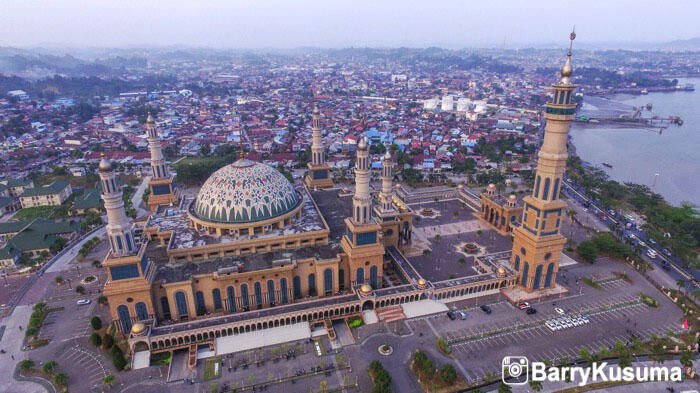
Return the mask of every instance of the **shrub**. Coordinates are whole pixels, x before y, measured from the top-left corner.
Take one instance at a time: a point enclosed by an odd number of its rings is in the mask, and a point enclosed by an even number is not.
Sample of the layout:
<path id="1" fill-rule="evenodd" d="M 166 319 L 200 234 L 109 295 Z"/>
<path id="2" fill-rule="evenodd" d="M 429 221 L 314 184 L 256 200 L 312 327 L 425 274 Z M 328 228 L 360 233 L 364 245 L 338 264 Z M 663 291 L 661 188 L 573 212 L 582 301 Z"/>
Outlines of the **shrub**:
<path id="1" fill-rule="evenodd" d="M 112 346 L 111 350 L 110 351 L 110 355 L 113 364 L 116 369 L 121 371 L 122 370 L 126 367 L 127 363 L 125 359 L 121 350 L 116 346 Z"/>
<path id="2" fill-rule="evenodd" d="M 443 381 L 446 385 L 451 386 L 455 383 L 457 378 L 457 374 L 455 368 L 450 364 L 445 364 L 440 370 L 440 376 Z"/>
<path id="3" fill-rule="evenodd" d="M 42 369 L 45 373 L 50 374 L 52 374 L 55 370 L 57 366 L 57 363 L 54 361 L 49 361 L 43 365 Z"/>
<path id="4" fill-rule="evenodd" d="M 85 293 L 85 288 L 81 285 L 77 285 L 75 289 L 76 293 L 83 294 Z"/>
<path id="5" fill-rule="evenodd" d="M 56 284 L 61 284 L 65 281 L 64 280 L 62 276 L 56 276 L 54 281 L 55 281 Z"/>
<path id="6" fill-rule="evenodd" d="M 67 385 L 68 380 L 68 376 L 65 372 L 61 372 L 56 374 L 53 376 L 53 382 L 58 385 L 63 386 Z"/>
<path id="7" fill-rule="evenodd" d="M 107 300 L 106 296 L 102 295 L 101 294 L 98 298 L 98 304 L 103 305 L 107 304 Z"/>
<path id="8" fill-rule="evenodd" d="M 432 378 L 435 372 L 435 367 L 434 363 L 423 351 L 417 350 L 414 354 L 413 360 L 418 368 L 423 373 L 427 376 Z"/>
<path id="9" fill-rule="evenodd" d="M 101 319 L 97 316 L 93 316 L 90 321 L 91 326 L 94 330 L 98 330 L 101 329 L 102 325 L 102 323 Z"/>
<path id="10" fill-rule="evenodd" d="M 350 319 L 349 318 L 348 325 L 351 328 L 355 328 L 359 327 L 363 325 L 363 321 L 362 318 L 358 317 L 354 317 Z"/>
<path id="11" fill-rule="evenodd" d="M 32 369 L 35 365 L 35 362 L 31 359 L 26 359 L 19 362 L 19 366 L 20 370 L 25 371 Z"/>
<path id="12" fill-rule="evenodd" d="M 111 349 L 114 344 L 114 338 L 108 333 L 104 335 L 102 340 L 104 348 L 107 349 Z"/>
<path id="13" fill-rule="evenodd" d="M 381 364 L 380 362 L 375 360 L 369 364 L 369 370 L 373 378 L 374 386 L 373 384 L 372 393 L 390 393 L 391 377 Z"/>
<path id="14" fill-rule="evenodd" d="M 89 340 L 92 345 L 96 346 L 100 346 L 102 343 L 102 339 L 100 335 L 98 333 L 94 332 L 90 337 L 90 339 Z"/>

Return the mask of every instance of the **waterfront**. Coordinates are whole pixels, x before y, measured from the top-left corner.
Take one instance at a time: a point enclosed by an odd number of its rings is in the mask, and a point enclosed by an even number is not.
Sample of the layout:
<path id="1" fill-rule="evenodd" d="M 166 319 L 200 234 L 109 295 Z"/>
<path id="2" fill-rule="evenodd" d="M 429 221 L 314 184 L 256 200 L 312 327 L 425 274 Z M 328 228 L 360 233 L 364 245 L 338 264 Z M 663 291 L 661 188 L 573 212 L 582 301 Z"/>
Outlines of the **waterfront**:
<path id="1" fill-rule="evenodd" d="M 583 160 L 600 167 L 606 171 L 612 179 L 622 182 L 631 182 L 648 185 L 674 205 L 687 201 L 700 206 L 700 152 L 700 91 L 690 92 L 652 93 L 645 95 L 615 95 L 611 99 L 630 106 L 641 106 L 649 103 L 653 104 L 653 114 L 663 116 L 680 116 L 685 123 L 681 126 L 672 125 L 661 132 L 648 128 L 618 128 L 610 126 L 588 126 L 582 123 L 573 123 L 571 130 L 572 140 L 577 153 Z M 693 83 L 697 89 L 700 85 L 700 77 L 691 79 L 679 79 L 680 84 Z M 610 164 L 612 168 L 602 166 L 603 162 Z M 642 116 L 650 116 L 646 109 Z"/>

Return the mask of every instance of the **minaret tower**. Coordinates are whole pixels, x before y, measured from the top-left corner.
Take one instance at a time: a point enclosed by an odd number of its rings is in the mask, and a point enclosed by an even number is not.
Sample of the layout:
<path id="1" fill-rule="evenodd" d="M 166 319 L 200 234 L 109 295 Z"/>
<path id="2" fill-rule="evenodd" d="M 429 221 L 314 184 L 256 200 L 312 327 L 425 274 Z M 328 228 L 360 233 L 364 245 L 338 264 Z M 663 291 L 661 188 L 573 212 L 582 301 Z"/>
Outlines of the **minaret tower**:
<path id="1" fill-rule="evenodd" d="M 149 268 L 150 264 L 145 256 L 146 244 L 137 241 L 134 235 L 134 223 L 126 216 L 121 187 L 109 161 L 105 158 L 103 152 L 99 167 L 99 173 L 102 191 L 102 197 L 107 214 L 106 233 L 110 248 L 103 262 L 107 275 L 103 293 L 107 297 L 112 318 L 125 334 L 129 334 L 133 322 L 139 320 L 151 320 L 155 314 L 151 294 L 151 283 L 155 274 L 155 269 Z"/>
<path id="2" fill-rule="evenodd" d="M 382 186 L 378 197 L 379 203 L 374 209 L 377 218 L 376 221 L 382 226 L 382 243 L 386 246 L 399 246 L 399 238 L 402 220 L 408 218 L 405 214 L 402 218 L 400 213 L 395 207 L 393 201 L 393 166 L 391 153 L 387 150 L 382 160 L 382 174 L 381 172 Z"/>
<path id="3" fill-rule="evenodd" d="M 305 182 L 309 188 L 328 188 L 333 186 L 333 182 L 330 176 L 330 167 L 326 164 L 325 155 L 325 149 L 323 145 L 322 133 L 320 125 L 320 112 L 317 104 L 315 104 L 313 109 L 312 130 L 311 160 L 308 164 L 309 173 L 307 175 Z"/>
<path id="4" fill-rule="evenodd" d="M 518 272 L 519 284 L 525 291 L 530 292 L 554 287 L 561 257 L 566 240 L 560 233 L 560 224 L 567 205 L 559 196 L 568 155 L 566 144 L 570 124 L 574 117 L 576 105 L 572 100 L 575 86 L 571 81 L 572 69 L 571 61 L 573 41 L 576 33 L 572 32 L 570 36 L 570 46 L 565 63 L 561 69 L 561 80 L 553 85 L 553 100 L 546 104 L 545 111 L 546 124 L 543 143 L 539 153 L 534 188 L 532 194 L 524 198 L 522 225 L 514 230 L 514 241 L 511 262 L 511 266 Z"/>
<path id="5" fill-rule="evenodd" d="M 173 188 L 173 179 L 171 174 L 169 174 L 162 152 L 160 137 L 153 118 L 149 111 L 146 123 L 146 130 L 150 153 L 150 163 L 152 171 L 150 183 L 149 181 L 150 193 L 148 204 L 150 209 L 153 213 L 160 205 L 166 205 L 174 204 L 177 200 Z"/>
<path id="6" fill-rule="evenodd" d="M 379 234 L 382 228 L 373 218 L 372 199 L 370 192 L 370 172 L 369 143 L 364 135 L 358 143 L 355 172 L 355 192 L 352 203 L 352 217 L 345 219 L 347 230 L 341 241 L 341 246 L 347 255 L 350 274 L 350 282 L 354 285 L 368 284 L 373 288 L 379 288 L 382 283 L 384 246 L 380 241 Z"/>

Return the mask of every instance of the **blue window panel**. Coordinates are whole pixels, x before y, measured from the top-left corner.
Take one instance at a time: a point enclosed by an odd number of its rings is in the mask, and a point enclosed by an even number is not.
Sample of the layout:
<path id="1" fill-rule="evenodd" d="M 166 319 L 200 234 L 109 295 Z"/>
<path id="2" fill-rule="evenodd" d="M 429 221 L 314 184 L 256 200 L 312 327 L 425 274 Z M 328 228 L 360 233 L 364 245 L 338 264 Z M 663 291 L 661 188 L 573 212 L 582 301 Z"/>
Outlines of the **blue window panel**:
<path id="1" fill-rule="evenodd" d="M 364 269 L 362 268 L 358 268 L 356 272 L 356 283 L 359 285 L 364 283 Z"/>
<path id="2" fill-rule="evenodd" d="M 126 233 L 125 236 L 126 241 L 127 245 L 127 249 L 129 253 L 130 252 L 132 251 L 132 245 L 129 233 Z"/>
<path id="3" fill-rule="evenodd" d="M 301 284 L 301 280 L 299 276 L 294 276 L 293 279 L 293 288 L 294 296 L 297 300 L 298 299 L 302 297 Z"/>
<path id="4" fill-rule="evenodd" d="M 137 264 L 131 264 L 127 265 L 116 266 L 110 267 L 110 272 L 113 280 L 118 280 L 135 278 L 139 278 L 139 273 Z"/>
<path id="5" fill-rule="evenodd" d="M 328 172 L 325 170 L 316 170 L 318 171 L 313 171 L 313 178 L 316 179 L 324 179 L 328 178 Z"/>
<path id="6" fill-rule="evenodd" d="M 519 272 L 520 268 L 520 257 L 516 255 L 515 258 L 515 262 L 514 266 L 515 270 Z"/>
<path id="7" fill-rule="evenodd" d="M 353 241 L 353 235 L 352 231 L 348 228 L 347 230 L 347 234 L 348 240 L 351 242 L 349 243 L 353 243 L 354 239 Z"/>
<path id="8" fill-rule="evenodd" d="M 161 167 L 156 166 L 157 176 L 159 178 L 161 177 L 160 168 Z"/>
<path id="9" fill-rule="evenodd" d="M 316 290 L 316 286 L 315 275 L 313 274 L 309 274 L 308 279 L 309 295 L 314 296 L 317 294 Z"/>
<path id="10" fill-rule="evenodd" d="M 375 265 L 370 268 L 370 285 L 373 289 L 377 289 L 378 287 L 378 269 Z"/>
<path id="11" fill-rule="evenodd" d="M 267 290 L 268 302 L 273 303 L 275 302 L 275 292 L 274 281 L 272 280 L 268 280 L 267 283 Z"/>
<path id="12" fill-rule="evenodd" d="M 198 291 L 195 293 L 196 303 L 196 310 L 198 315 L 202 315 L 206 313 L 206 308 L 205 303 L 204 296 L 202 291 Z"/>
<path id="13" fill-rule="evenodd" d="M 288 302 L 288 296 L 287 279 L 285 278 L 281 278 L 280 282 L 280 286 L 281 300 L 282 304 L 287 304 Z"/>
<path id="14" fill-rule="evenodd" d="M 123 244 L 121 238 L 122 237 L 116 236 L 116 239 L 119 251 L 122 251 L 123 249 Z"/>
<path id="15" fill-rule="evenodd" d="M 543 200 L 548 200 L 550 183 L 551 182 L 549 178 L 546 178 L 545 180 L 542 197 Z"/>
<path id="16" fill-rule="evenodd" d="M 241 299 L 243 307 L 249 307 L 249 295 L 248 288 L 247 284 L 243 284 L 242 286 L 241 284 Z"/>
<path id="17" fill-rule="evenodd" d="M 365 233 L 361 233 L 357 235 L 357 244 L 358 246 L 371 244 L 375 244 L 377 241 L 376 232 L 367 232 Z"/>
<path id="18" fill-rule="evenodd" d="M 120 305 L 117 309 L 118 314 L 123 334 L 129 334 L 131 327 L 131 319 L 127 305 Z"/>
<path id="19" fill-rule="evenodd" d="M 179 291 L 175 293 L 175 299 L 179 317 L 186 317 L 189 315 L 187 303 L 186 298 L 184 292 Z"/>
<path id="20" fill-rule="evenodd" d="M 552 197 L 552 200 L 556 200 L 558 197 L 560 181 L 560 179 L 556 178 L 558 179 L 555 179 Z"/>
<path id="21" fill-rule="evenodd" d="M 214 305 L 214 308 L 218 310 L 222 308 L 222 304 L 220 291 L 218 288 L 214 288 L 212 292 L 212 296 Z"/>
<path id="22" fill-rule="evenodd" d="M 232 286 L 228 286 L 226 292 L 227 290 L 227 297 L 228 307 L 230 312 L 235 312 L 236 310 L 236 303 L 235 290 Z"/>
<path id="23" fill-rule="evenodd" d="M 261 285 L 259 282 L 255 282 L 254 285 L 255 302 L 258 307 L 262 306 L 263 302 L 262 291 Z"/>
<path id="24" fill-rule="evenodd" d="M 148 261 L 146 257 L 145 252 L 141 260 L 141 270 L 143 275 L 145 276 L 147 269 Z"/>
<path id="25" fill-rule="evenodd" d="M 169 305 L 169 302 L 167 297 L 163 296 L 160 300 L 161 304 L 161 308 L 164 315 L 163 315 L 165 319 L 170 319 L 171 317 L 171 313 Z"/>
<path id="26" fill-rule="evenodd" d="M 333 290 L 333 274 L 332 269 L 329 268 L 324 270 L 324 288 L 325 294 L 332 294 Z"/>
<path id="27" fill-rule="evenodd" d="M 339 269 L 338 275 L 339 287 L 340 290 L 344 289 L 345 285 L 345 278 L 344 269 Z"/>
<path id="28" fill-rule="evenodd" d="M 538 265 L 536 269 L 536 273 L 534 279 L 533 285 L 533 289 L 538 289 L 540 286 L 541 279 L 542 273 L 542 265 Z"/>
<path id="29" fill-rule="evenodd" d="M 170 194 L 170 187 L 171 186 L 162 184 L 163 185 L 156 185 L 152 186 L 152 191 L 154 195 L 165 195 Z"/>
<path id="30" fill-rule="evenodd" d="M 552 263 L 551 262 L 548 266 L 545 278 L 544 288 L 549 288 L 551 285 L 551 280 L 552 282 L 554 264 Z"/>
<path id="31" fill-rule="evenodd" d="M 539 190 L 540 186 L 541 178 L 542 177 L 538 176 L 537 177 L 534 190 L 534 197 L 537 198 L 539 194 Z"/>
<path id="32" fill-rule="evenodd" d="M 542 228 L 541 228 L 543 232 L 545 230 L 546 224 L 547 223 L 546 220 L 543 220 L 542 223 Z"/>
<path id="33" fill-rule="evenodd" d="M 147 307 L 144 302 L 140 302 L 135 305 L 135 307 L 138 320 L 147 320 L 148 318 L 148 314 Z"/>
<path id="34" fill-rule="evenodd" d="M 522 276 L 522 286 L 525 287 L 527 286 L 529 269 L 529 263 L 526 261 L 525 260 Z"/>

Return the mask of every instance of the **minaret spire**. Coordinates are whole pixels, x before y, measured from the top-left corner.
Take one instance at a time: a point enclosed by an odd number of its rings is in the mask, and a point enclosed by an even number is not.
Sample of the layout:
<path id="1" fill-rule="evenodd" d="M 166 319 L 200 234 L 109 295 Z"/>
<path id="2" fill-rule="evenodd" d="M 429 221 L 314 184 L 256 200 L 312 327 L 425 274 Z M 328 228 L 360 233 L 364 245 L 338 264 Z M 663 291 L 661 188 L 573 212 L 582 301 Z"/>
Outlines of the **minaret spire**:
<path id="1" fill-rule="evenodd" d="M 106 159 L 104 153 L 101 153 L 101 159 L 99 165 L 99 174 L 101 182 L 102 192 L 102 197 L 107 214 L 107 222 L 106 231 L 110 244 L 111 254 L 116 257 L 135 255 L 138 251 L 138 246 L 135 242 L 133 231 L 133 223 L 126 215 L 121 187 L 119 183 L 110 161 Z"/>
<path id="2" fill-rule="evenodd" d="M 173 177 L 169 172 L 162 151 L 161 139 L 153 117 L 150 110 L 147 115 L 146 124 L 146 134 L 149 146 L 150 154 L 151 178 L 149 185 L 151 193 L 148 200 L 148 205 L 152 212 L 162 205 L 172 205 L 177 199 L 172 188 Z"/>
<path id="3" fill-rule="evenodd" d="M 382 160 L 382 187 L 379 196 L 381 212 L 389 212 L 394 210 L 392 200 L 393 185 L 392 176 L 393 164 L 391 154 L 388 149 L 387 150 Z"/>
<path id="4" fill-rule="evenodd" d="M 362 136 L 357 146 L 357 152 L 355 172 L 355 193 L 353 197 L 353 220 L 354 224 L 366 224 L 370 223 L 372 216 L 372 200 L 369 188 L 370 177 L 369 144 L 366 136 Z"/>
<path id="5" fill-rule="evenodd" d="M 312 115 L 312 133 L 311 158 L 308 164 L 309 171 L 305 179 L 305 184 L 311 188 L 328 188 L 333 186 L 333 182 L 330 176 L 330 167 L 326 164 L 325 149 L 323 143 L 322 132 L 320 122 L 320 111 L 317 103 L 314 103 Z"/>

